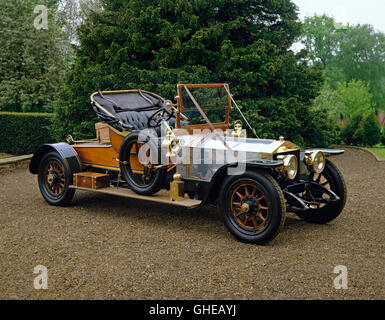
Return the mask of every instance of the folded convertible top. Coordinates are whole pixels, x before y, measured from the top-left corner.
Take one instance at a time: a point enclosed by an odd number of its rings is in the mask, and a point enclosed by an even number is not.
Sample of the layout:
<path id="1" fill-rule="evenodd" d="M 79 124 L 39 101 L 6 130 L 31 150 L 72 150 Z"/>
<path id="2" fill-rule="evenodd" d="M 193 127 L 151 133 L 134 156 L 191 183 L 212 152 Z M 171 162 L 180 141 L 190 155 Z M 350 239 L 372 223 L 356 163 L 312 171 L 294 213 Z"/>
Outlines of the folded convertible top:
<path id="1" fill-rule="evenodd" d="M 109 124 L 119 130 L 129 129 L 130 124 L 126 122 L 127 116 L 123 113 L 132 112 L 138 112 L 142 113 L 153 112 L 163 107 L 165 99 L 153 93 L 141 90 L 129 90 L 125 91 L 104 91 L 106 92 L 99 91 L 93 94 L 91 97 L 92 104 L 95 111 L 100 120 Z"/>

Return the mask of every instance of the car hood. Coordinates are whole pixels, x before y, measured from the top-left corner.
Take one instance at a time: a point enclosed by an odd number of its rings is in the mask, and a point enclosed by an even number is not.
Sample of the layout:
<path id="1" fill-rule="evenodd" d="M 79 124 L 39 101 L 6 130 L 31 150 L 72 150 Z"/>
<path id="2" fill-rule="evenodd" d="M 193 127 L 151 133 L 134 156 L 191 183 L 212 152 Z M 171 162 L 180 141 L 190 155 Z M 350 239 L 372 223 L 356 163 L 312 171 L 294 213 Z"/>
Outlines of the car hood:
<path id="1" fill-rule="evenodd" d="M 212 150 L 226 150 L 230 151 L 230 149 L 236 152 L 258 153 L 269 154 L 273 154 L 292 151 L 300 150 L 299 147 L 289 141 L 279 140 L 244 138 L 223 137 L 218 137 L 212 134 L 208 135 L 184 135 L 178 137 L 182 147 L 207 149 Z"/>

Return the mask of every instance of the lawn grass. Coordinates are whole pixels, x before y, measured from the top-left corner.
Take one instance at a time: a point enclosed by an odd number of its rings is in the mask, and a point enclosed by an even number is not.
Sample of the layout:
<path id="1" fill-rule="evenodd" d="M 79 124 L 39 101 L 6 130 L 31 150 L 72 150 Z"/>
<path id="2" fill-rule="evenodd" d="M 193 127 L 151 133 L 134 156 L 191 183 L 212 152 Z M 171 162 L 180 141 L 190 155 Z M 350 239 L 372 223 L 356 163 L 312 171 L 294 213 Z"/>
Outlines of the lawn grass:
<path id="1" fill-rule="evenodd" d="M 377 155 L 377 157 L 378 157 L 382 159 L 385 159 L 385 148 L 377 148 L 373 147 L 375 148 L 370 148 L 368 149 Z"/>
<path id="2" fill-rule="evenodd" d="M 0 158 L 10 157 L 11 155 L 4 153 L 0 153 Z"/>

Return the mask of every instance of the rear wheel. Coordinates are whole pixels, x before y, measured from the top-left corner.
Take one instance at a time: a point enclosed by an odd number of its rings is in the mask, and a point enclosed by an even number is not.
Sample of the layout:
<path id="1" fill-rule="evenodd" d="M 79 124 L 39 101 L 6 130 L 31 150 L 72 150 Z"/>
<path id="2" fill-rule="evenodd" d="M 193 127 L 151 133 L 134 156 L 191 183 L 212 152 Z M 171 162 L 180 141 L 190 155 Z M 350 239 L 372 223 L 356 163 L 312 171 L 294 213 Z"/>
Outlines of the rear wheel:
<path id="1" fill-rule="evenodd" d="M 39 166 L 38 175 L 39 188 L 44 198 L 49 204 L 59 206 L 65 206 L 69 204 L 74 196 L 75 190 L 69 187 L 72 183 L 72 176 L 69 167 L 60 155 L 56 152 L 48 152 L 42 159 Z"/>
<path id="2" fill-rule="evenodd" d="M 228 177 L 221 190 L 222 198 L 220 207 L 225 225 L 236 238 L 243 242 L 261 245 L 266 243 L 274 239 L 285 222 L 286 212 L 285 202 L 281 188 L 275 180 L 268 174 L 262 171 L 255 171 L 246 173 L 243 177 Z"/>

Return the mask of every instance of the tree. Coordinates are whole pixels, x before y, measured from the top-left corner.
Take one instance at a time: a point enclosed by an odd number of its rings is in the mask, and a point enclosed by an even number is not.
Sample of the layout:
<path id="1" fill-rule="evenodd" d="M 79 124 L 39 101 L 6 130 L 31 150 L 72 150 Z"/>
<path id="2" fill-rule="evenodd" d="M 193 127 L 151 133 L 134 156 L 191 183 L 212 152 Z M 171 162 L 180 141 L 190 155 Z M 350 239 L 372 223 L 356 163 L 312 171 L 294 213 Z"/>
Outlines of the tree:
<path id="1" fill-rule="evenodd" d="M 362 141 L 365 146 L 369 146 L 371 147 L 376 145 L 380 143 L 381 141 L 381 129 L 379 126 L 378 120 L 374 113 L 373 113 L 366 116 L 362 124 Z"/>
<path id="2" fill-rule="evenodd" d="M 52 111 L 52 105 L 60 86 L 64 79 L 63 61 L 56 44 L 60 34 L 55 26 L 52 9 L 53 1 L 45 2 L 49 6 L 48 19 L 48 29 L 35 29 L 34 20 L 38 15 L 33 9 L 44 2 L 35 0 L 16 0 L 14 1 L 2 1 L 0 8 L 0 27 L 2 34 L 0 38 L 0 110 L 15 111 Z"/>
<path id="3" fill-rule="evenodd" d="M 378 144 L 381 139 L 381 129 L 377 118 L 375 115 L 375 111 L 373 101 L 373 96 L 369 90 L 369 86 L 361 81 L 353 80 L 348 83 L 338 84 L 338 88 L 335 93 L 335 97 L 339 103 L 337 104 L 340 108 L 335 111 L 342 115 L 343 119 L 342 126 L 343 127 L 342 136 L 346 143 L 354 145 L 372 146 Z"/>
<path id="4" fill-rule="evenodd" d="M 63 42 L 63 47 L 68 65 L 72 63 L 74 58 L 75 52 L 74 46 L 78 44 L 77 28 L 84 23 L 90 13 L 96 11 L 102 11 L 102 6 L 100 0 L 57 0 L 56 9 L 56 19 L 58 24 L 61 28 L 64 33 L 66 41 Z"/>
<path id="5" fill-rule="evenodd" d="M 343 129 L 342 134 L 343 139 L 346 143 L 351 145 L 372 146 L 379 144 L 381 141 L 381 129 L 378 122 L 377 118 L 374 113 L 370 113 L 364 116 L 357 115 L 352 118 L 347 124 L 345 128 Z"/>
<path id="6" fill-rule="evenodd" d="M 348 83 L 338 83 L 338 87 L 335 93 L 336 97 L 339 101 L 339 105 L 340 109 L 334 111 L 341 114 L 346 119 L 351 119 L 359 115 L 363 117 L 369 114 L 374 114 L 373 96 L 370 92 L 369 86 L 363 82 L 358 80 L 353 80 Z"/>
<path id="7" fill-rule="evenodd" d="M 336 92 L 327 87 L 324 87 L 321 91 L 320 95 L 319 96 L 315 98 L 313 103 L 316 110 L 320 110 L 325 112 L 336 120 L 340 120 L 343 116 L 342 114 L 345 109 L 345 106 L 343 102 L 337 96 Z"/>
<path id="8" fill-rule="evenodd" d="M 346 27 L 342 28 L 336 28 L 337 24 L 334 18 L 330 17 L 325 14 L 321 15 L 316 15 L 305 18 L 302 35 L 303 33 L 302 41 L 308 53 L 308 57 L 312 63 L 321 62 L 325 69 L 328 65 L 338 53 L 341 40 L 343 39 Z"/>
<path id="9" fill-rule="evenodd" d="M 373 101 L 377 108 L 383 108 L 385 100 L 385 86 L 384 82 L 385 66 L 385 34 L 379 32 L 375 32 L 371 25 L 359 25 L 353 26 L 349 25 L 341 27 L 334 19 L 325 15 L 321 16 L 316 16 L 305 18 L 302 42 L 305 46 L 308 52 L 307 57 L 312 63 L 321 62 L 325 70 L 326 88 L 336 90 L 339 83 L 349 82 L 352 80 L 360 80 L 369 84 L 370 91 L 373 96 Z"/>
<path id="10" fill-rule="evenodd" d="M 312 136 L 308 134 L 304 124 L 319 125 L 311 122 L 315 112 L 310 109 L 310 101 L 318 95 L 323 80 L 321 70 L 317 67 L 309 67 L 303 60 L 303 54 L 296 55 L 288 49 L 299 36 L 301 26 L 298 19 L 296 6 L 289 0 L 214 0 L 210 1 L 202 0 L 189 1 L 181 0 L 112 0 L 102 2 L 104 11 L 91 13 L 79 30 L 79 46 L 75 63 L 70 73 L 56 110 L 57 115 L 54 127 L 58 140 L 70 132 L 81 139 L 92 135 L 95 118 L 89 104 L 89 95 L 96 90 L 109 90 L 127 88 L 140 88 L 155 92 L 169 99 L 176 95 L 176 83 L 196 83 L 229 82 L 233 92 L 259 133 L 264 136 L 276 138 L 281 134 L 300 143 L 312 143 Z"/>
<path id="11" fill-rule="evenodd" d="M 345 77 L 346 81 L 354 79 L 365 81 L 369 84 L 371 93 L 373 94 L 373 100 L 376 106 L 380 108 L 384 108 L 385 98 L 385 87 L 384 83 L 385 65 L 385 34 L 379 32 L 375 32 L 372 26 L 368 25 L 358 25 L 348 29 L 346 36 L 341 42 L 340 47 L 340 53 L 332 64 L 340 68 Z"/>

